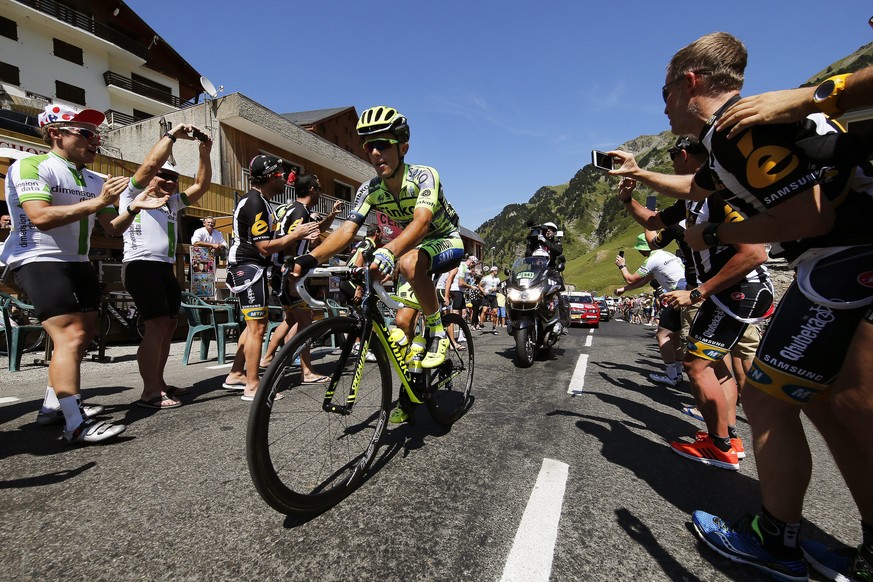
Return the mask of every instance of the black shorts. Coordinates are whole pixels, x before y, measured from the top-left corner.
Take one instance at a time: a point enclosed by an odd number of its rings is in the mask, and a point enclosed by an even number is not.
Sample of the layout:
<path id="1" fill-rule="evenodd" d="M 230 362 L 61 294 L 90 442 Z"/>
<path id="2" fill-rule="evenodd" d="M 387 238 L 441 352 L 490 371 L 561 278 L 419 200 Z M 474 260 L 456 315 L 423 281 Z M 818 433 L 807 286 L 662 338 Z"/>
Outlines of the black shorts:
<path id="1" fill-rule="evenodd" d="M 450 290 L 452 301 L 451 308 L 455 311 L 460 311 L 464 309 L 466 305 L 466 303 L 463 292 L 459 290 Z"/>
<path id="2" fill-rule="evenodd" d="M 133 299 L 143 319 L 147 320 L 162 317 L 178 317 L 181 304 L 181 289 L 176 278 L 173 264 L 160 261 L 134 260 L 123 264 L 121 275 L 122 281 L 126 289 Z"/>
<path id="3" fill-rule="evenodd" d="M 269 293 L 268 287 L 269 279 L 265 272 L 262 272 L 258 279 L 238 293 L 234 293 L 239 302 L 241 312 L 246 320 L 256 320 L 265 319 L 269 313 L 267 309 Z M 227 282 L 229 286 L 243 285 L 247 279 L 253 279 L 259 269 L 263 271 L 263 267 L 251 264 L 243 264 L 239 265 L 229 265 L 227 271 Z"/>
<path id="4" fill-rule="evenodd" d="M 485 307 L 497 309 L 497 299 L 496 295 L 485 295 L 482 301 L 482 306 Z"/>
<path id="5" fill-rule="evenodd" d="M 768 283 L 754 283 L 744 282 L 720 293 L 701 304 L 689 332 L 688 354 L 712 361 L 720 360 L 729 354 L 745 333 L 749 323 L 736 318 L 731 313 L 742 319 L 752 320 L 764 317 L 772 310 L 773 299 L 772 284 Z M 720 302 L 726 309 L 719 307 Z"/>
<path id="6" fill-rule="evenodd" d="M 659 327 L 666 329 L 672 332 L 679 332 L 681 329 L 681 309 L 676 309 L 668 306 L 661 309 L 659 313 Z"/>
<path id="7" fill-rule="evenodd" d="M 66 314 L 96 311 L 99 307 L 100 299 L 100 289 L 97 275 L 90 262 L 36 262 L 23 265 L 13 271 L 16 283 L 27 295 L 34 306 L 35 314 L 40 322 L 53 317 Z"/>
<path id="8" fill-rule="evenodd" d="M 748 375 L 748 381 L 757 388 L 778 399 L 800 405 L 815 399 L 823 400 L 828 397 L 829 388 L 842 367 L 845 356 L 859 324 L 865 319 L 872 322 L 873 309 L 867 306 L 850 309 L 833 309 L 813 302 L 802 293 L 795 282 L 789 288 L 781 300 L 777 311 L 767 328 Z"/>

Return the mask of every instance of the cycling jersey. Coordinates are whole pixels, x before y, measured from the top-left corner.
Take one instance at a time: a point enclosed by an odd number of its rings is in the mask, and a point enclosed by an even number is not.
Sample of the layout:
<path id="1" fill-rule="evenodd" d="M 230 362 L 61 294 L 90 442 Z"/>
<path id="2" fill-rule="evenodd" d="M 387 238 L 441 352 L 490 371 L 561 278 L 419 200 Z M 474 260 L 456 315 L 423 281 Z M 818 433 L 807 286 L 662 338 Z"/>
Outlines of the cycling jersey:
<path id="1" fill-rule="evenodd" d="M 704 223 L 713 223 L 736 222 L 744 220 L 743 216 L 731 206 L 725 202 L 720 193 L 716 192 L 703 201 L 680 201 L 682 208 L 677 205 L 671 206 L 660 214 L 662 220 L 667 224 L 677 224 L 684 219 L 689 226 Z M 707 282 L 720 271 L 737 252 L 733 245 L 721 245 L 699 251 L 691 251 L 690 255 L 695 265 L 695 272 L 701 282 Z M 759 283 L 768 278 L 767 269 L 763 265 L 751 271 L 744 278 L 750 282 Z"/>
<path id="2" fill-rule="evenodd" d="M 865 168 L 840 166 L 838 161 L 813 161 L 803 144 L 813 143 L 823 135 L 841 132 L 841 128 L 822 114 L 814 114 L 797 123 L 751 126 L 735 139 L 727 139 L 727 132 L 715 132 L 714 124 L 726 109 L 739 97 L 730 100 L 710 118 L 699 139 L 710 153 L 708 163 L 697 172 L 694 181 L 705 190 L 720 190 L 727 201 L 747 216 L 763 212 L 818 184 L 824 197 L 830 201 L 835 213 L 835 224 L 827 234 L 798 241 L 775 243 L 771 246 L 771 255 L 793 261 L 806 251 L 815 248 L 873 243 L 873 233 L 868 220 L 873 213 L 873 177 L 867 164 Z"/>
<path id="3" fill-rule="evenodd" d="M 690 248 L 685 241 L 684 237 L 685 227 L 684 217 L 686 208 L 685 201 L 680 199 L 675 201 L 672 206 L 660 212 L 660 216 L 667 228 L 658 230 L 650 243 L 650 247 L 657 249 L 665 249 L 671 242 L 676 241 L 680 252 L 676 254 L 683 262 L 685 269 L 686 288 L 698 287 L 696 271 Z M 680 216 L 674 222 L 674 216 Z"/>
<path id="4" fill-rule="evenodd" d="M 271 266 L 272 259 L 270 255 L 264 256 L 257 250 L 256 243 L 260 241 L 271 240 L 273 236 L 274 224 L 274 217 L 267 202 L 258 190 L 252 189 L 238 203 L 234 211 L 232 232 L 233 242 L 228 253 L 228 263 L 232 265 L 237 264 L 252 263 L 265 267 Z"/>
<path id="5" fill-rule="evenodd" d="M 649 256 L 636 272 L 638 276 L 645 277 L 652 273 L 663 289 L 670 291 L 675 290 L 684 290 L 686 286 L 686 282 L 684 276 L 684 267 L 680 259 L 671 253 L 658 249 L 651 252 Z"/>
<path id="6" fill-rule="evenodd" d="M 13 268 L 32 262 L 88 262 L 91 234 L 96 217 L 94 213 L 77 221 L 42 232 L 30 221 L 22 207 L 22 203 L 38 200 L 45 201 L 54 206 L 68 206 L 99 196 L 105 181 L 101 177 L 87 169 L 78 169 L 75 165 L 53 152 L 21 159 L 10 166 L 6 179 L 6 194 L 11 220 L 12 231 L 0 255 L 0 260 Z M 97 214 L 116 214 L 115 207 L 108 206 L 99 210 Z"/>
<path id="7" fill-rule="evenodd" d="M 123 263 L 138 260 L 158 261 L 175 264 L 175 258 L 178 235 L 178 219 L 180 211 L 191 204 L 183 193 L 174 193 L 164 205 L 157 209 L 144 209 L 137 214 L 129 228 L 123 233 L 124 247 Z M 132 178 L 127 189 L 121 194 L 119 208 L 125 208 L 144 190 L 135 185 Z"/>
<path id="8" fill-rule="evenodd" d="M 297 226 L 313 222 L 311 214 L 304 204 L 298 201 L 294 201 L 293 203 L 285 204 L 278 207 L 275 214 L 277 223 L 276 232 L 276 237 L 281 237 L 293 231 Z M 297 257 L 307 253 L 310 249 L 310 241 L 306 239 L 302 239 L 297 241 L 295 245 L 284 250 L 278 255 L 285 255 Z"/>
<path id="9" fill-rule="evenodd" d="M 425 240 L 437 238 L 446 238 L 458 232 L 459 217 L 445 197 L 438 173 L 433 167 L 405 164 L 400 194 L 396 199 L 382 179 L 377 177 L 361 185 L 357 192 L 355 208 L 349 215 L 349 220 L 361 227 L 367 215 L 374 208 L 383 213 L 404 228 L 412 222 L 415 209 L 422 207 L 431 210 L 433 214 Z"/>

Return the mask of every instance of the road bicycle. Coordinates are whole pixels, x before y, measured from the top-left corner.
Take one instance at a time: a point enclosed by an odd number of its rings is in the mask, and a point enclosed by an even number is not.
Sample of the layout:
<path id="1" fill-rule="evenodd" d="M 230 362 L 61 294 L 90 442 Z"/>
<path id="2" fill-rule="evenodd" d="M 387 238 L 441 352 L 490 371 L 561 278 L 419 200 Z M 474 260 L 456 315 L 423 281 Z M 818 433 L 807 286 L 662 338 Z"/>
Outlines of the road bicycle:
<path id="1" fill-rule="evenodd" d="M 94 339 L 98 354 L 91 355 L 94 361 L 112 360 L 105 356 L 106 341 L 113 325 L 113 320 L 117 322 L 126 330 L 131 341 L 138 343 L 142 341 L 145 331 L 145 322 L 129 295 L 123 292 L 111 292 L 102 294 L 98 315 L 98 331 Z"/>
<path id="2" fill-rule="evenodd" d="M 334 267 L 312 269 L 296 286 L 299 295 L 313 307 L 324 307 L 324 303 L 315 300 L 305 291 L 304 282 L 310 277 L 336 276 L 363 285 L 365 290 L 360 306 L 349 306 L 350 316 L 332 316 L 307 327 L 282 348 L 264 374 L 252 405 L 248 424 L 246 450 L 249 470 L 257 491 L 270 506 L 284 514 L 309 515 L 327 510 L 352 492 L 363 480 L 383 437 L 392 403 L 392 368 L 398 376 L 406 398 L 415 405 L 425 403 L 435 422 L 450 427 L 469 407 L 475 360 L 472 335 L 466 323 L 458 314 L 443 314 L 443 326 L 452 326 L 454 336 L 444 364 L 415 373 L 407 364 L 405 349 L 389 338 L 389 328 L 379 304 L 395 309 L 405 306 L 419 308 L 413 299 L 390 296 L 365 268 Z M 313 372 L 329 379 L 322 383 L 303 383 L 301 369 L 292 363 L 306 348 L 310 350 Z M 368 350 L 375 356 L 375 361 L 367 361 Z M 465 341 L 466 349 L 458 343 L 462 335 Z"/>

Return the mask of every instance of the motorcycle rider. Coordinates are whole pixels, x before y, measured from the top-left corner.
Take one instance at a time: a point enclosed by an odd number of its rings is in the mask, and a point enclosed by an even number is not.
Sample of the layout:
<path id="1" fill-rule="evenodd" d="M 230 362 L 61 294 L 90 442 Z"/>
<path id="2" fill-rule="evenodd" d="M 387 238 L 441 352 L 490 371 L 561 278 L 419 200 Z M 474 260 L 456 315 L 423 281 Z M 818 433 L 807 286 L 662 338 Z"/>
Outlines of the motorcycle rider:
<path id="1" fill-rule="evenodd" d="M 546 222 L 529 235 L 527 240 L 526 257 L 537 256 L 549 256 L 549 276 L 558 281 L 560 286 L 559 291 L 563 291 L 565 287 L 561 273 L 557 267 L 565 262 L 562 244 L 557 238 L 558 226 L 553 222 Z M 570 323 L 568 307 L 562 299 L 559 303 L 560 318 L 562 326 L 562 335 L 568 334 L 567 329 Z M 536 230 L 540 232 L 535 234 Z"/>

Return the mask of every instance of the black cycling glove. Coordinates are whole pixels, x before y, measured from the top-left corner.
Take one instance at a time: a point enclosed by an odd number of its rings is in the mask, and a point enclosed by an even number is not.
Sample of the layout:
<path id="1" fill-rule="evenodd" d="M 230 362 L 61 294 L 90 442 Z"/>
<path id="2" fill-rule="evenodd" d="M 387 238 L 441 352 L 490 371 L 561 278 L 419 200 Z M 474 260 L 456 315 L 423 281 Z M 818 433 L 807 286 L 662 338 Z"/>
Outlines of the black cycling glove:
<path id="1" fill-rule="evenodd" d="M 304 275 L 313 268 L 318 266 L 319 262 L 315 257 L 310 254 L 306 254 L 296 257 L 294 260 L 295 264 L 300 266 L 300 276 Z"/>

